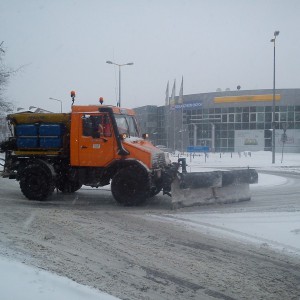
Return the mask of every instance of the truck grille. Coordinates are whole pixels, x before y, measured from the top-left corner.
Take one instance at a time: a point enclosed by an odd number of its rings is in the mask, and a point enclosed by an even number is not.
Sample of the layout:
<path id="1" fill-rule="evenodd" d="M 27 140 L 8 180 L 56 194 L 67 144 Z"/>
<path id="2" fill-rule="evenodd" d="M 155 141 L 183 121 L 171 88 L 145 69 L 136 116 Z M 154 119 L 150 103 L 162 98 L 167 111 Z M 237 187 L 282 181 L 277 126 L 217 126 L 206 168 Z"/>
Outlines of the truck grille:
<path id="1" fill-rule="evenodd" d="M 152 164 L 152 168 L 156 169 L 157 168 L 161 168 L 165 166 L 166 165 L 165 158 L 165 157 L 164 153 L 156 153 L 153 155 Z"/>

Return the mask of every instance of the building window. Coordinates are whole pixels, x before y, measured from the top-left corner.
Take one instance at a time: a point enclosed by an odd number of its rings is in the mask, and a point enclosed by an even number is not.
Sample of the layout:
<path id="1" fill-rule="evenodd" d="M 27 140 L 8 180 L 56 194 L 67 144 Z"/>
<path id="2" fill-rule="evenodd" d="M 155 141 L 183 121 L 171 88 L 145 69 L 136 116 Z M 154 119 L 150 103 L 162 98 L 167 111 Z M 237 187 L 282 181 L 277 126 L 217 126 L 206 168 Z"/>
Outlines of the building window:
<path id="1" fill-rule="evenodd" d="M 281 112 L 280 115 L 280 122 L 286 122 L 287 120 L 287 113 L 285 112 Z"/>
<path id="2" fill-rule="evenodd" d="M 256 122 L 256 113 L 250 113 L 250 122 Z"/>
<path id="3" fill-rule="evenodd" d="M 260 122 L 264 122 L 265 117 L 264 119 L 265 116 L 264 113 L 257 113 L 257 122 L 262 123 Z"/>
<path id="4" fill-rule="evenodd" d="M 241 114 L 240 113 L 236 113 L 235 116 L 235 121 L 236 123 L 240 123 L 241 121 Z"/>
<path id="5" fill-rule="evenodd" d="M 228 108 L 226 107 L 224 107 L 221 109 L 222 113 L 228 113 Z"/>
<path id="6" fill-rule="evenodd" d="M 242 122 L 244 123 L 249 122 L 249 113 L 243 113 L 242 116 Z"/>
<path id="7" fill-rule="evenodd" d="M 257 129 L 264 129 L 264 123 L 257 123 L 256 126 L 257 124 Z"/>
<path id="8" fill-rule="evenodd" d="M 242 129 L 244 130 L 248 130 L 249 128 L 249 123 L 242 123 Z"/>
<path id="9" fill-rule="evenodd" d="M 234 123 L 234 114 L 230 113 L 228 116 L 229 118 L 228 122 L 233 123 Z"/>
<path id="10" fill-rule="evenodd" d="M 286 112 L 287 110 L 287 106 L 280 106 L 279 110 L 281 111 L 279 112 Z"/>
<path id="11" fill-rule="evenodd" d="M 228 137 L 233 139 L 234 137 L 234 130 L 230 130 L 229 132 L 228 130 Z"/>
<path id="12" fill-rule="evenodd" d="M 287 115 L 289 123 L 290 122 L 294 122 L 294 112 L 288 112 Z"/>
<path id="13" fill-rule="evenodd" d="M 227 148 L 227 139 L 221 139 L 221 147 L 226 148 Z"/>
<path id="14" fill-rule="evenodd" d="M 221 138 L 227 138 L 228 136 L 228 131 L 221 131 Z"/>
<path id="15" fill-rule="evenodd" d="M 272 129 L 272 123 L 271 122 L 269 123 L 265 123 L 264 126 L 265 124 L 265 129 L 269 129 L 267 130 Z"/>
<path id="16" fill-rule="evenodd" d="M 265 113 L 265 122 L 272 122 L 272 113 L 271 113 L 267 112 L 269 113 Z"/>
<path id="17" fill-rule="evenodd" d="M 234 130 L 234 123 L 229 123 L 228 126 L 228 130 Z"/>
<path id="18" fill-rule="evenodd" d="M 265 108 L 265 112 L 271 112 L 272 110 L 272 106 L 266 106 Z"/>

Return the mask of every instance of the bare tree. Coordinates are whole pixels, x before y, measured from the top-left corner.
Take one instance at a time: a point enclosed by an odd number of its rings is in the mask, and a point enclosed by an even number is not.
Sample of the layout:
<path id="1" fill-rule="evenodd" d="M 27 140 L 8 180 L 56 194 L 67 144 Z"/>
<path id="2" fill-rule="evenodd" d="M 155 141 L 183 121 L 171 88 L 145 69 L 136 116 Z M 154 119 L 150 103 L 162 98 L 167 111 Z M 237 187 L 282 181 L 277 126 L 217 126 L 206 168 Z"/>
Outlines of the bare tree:
<path id="1" fill-rule="evenodd" d="M 11 112 L 13 107 L 13 104 L 7 101 L 5 101 L 3 94 L 3 93 L 11 75 L 14 71 L 13 71 L 6 67 L 3 61 L 3 58 L 5 54 L 5 50 L 3 48 L 3 40 L 0 44 L 0 114 Z"/>

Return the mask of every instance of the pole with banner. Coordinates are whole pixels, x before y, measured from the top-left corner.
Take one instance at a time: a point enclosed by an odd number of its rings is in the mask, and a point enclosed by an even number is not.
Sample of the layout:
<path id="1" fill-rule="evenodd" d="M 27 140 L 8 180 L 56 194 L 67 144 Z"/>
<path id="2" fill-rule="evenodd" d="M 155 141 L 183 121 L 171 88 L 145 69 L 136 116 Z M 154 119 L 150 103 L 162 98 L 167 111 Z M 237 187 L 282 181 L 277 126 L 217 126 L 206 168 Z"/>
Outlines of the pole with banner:
<path id="1" fill-rule="evenodd" d="M 182 78 L 179 94 L 178 103 L 181 107 L 181 153 L 183 153 L 183 75 Z"/>

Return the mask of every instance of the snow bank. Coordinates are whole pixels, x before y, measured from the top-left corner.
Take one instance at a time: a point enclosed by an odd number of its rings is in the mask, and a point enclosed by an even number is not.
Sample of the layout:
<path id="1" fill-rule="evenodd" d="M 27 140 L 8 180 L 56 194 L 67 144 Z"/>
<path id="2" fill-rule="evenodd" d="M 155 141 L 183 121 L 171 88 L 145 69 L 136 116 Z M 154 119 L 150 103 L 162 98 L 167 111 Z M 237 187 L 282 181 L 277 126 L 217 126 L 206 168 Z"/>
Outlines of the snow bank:
<path id="1" fill-rule="evenodd" d="M 30 267 L 18 262 L 8 260 L 0 257 L 0 287 L 1 299 L 10 300 L 36 300 L 34 299 L 43 300 L 51 300 L 55 299 L 72 300 L 115 300 L 120 299 L 86 286 L 81 285 L 69 279 L 36 268 Z"/>

